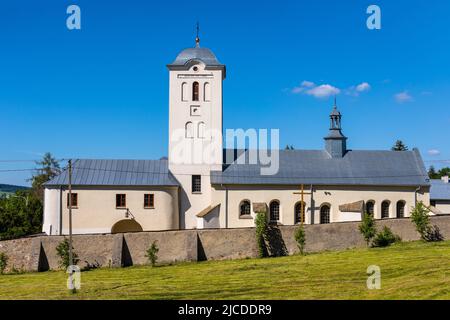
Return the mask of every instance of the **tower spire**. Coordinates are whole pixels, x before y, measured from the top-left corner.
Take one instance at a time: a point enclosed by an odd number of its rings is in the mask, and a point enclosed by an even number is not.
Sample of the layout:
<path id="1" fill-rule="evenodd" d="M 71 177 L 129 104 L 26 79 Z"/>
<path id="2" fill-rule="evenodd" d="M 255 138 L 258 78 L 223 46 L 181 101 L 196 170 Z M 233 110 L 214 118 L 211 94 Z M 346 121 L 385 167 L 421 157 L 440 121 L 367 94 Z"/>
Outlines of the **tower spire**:
<path id="1" fill-rule="evenodd" d="M 196 43 L 196 47 L 199 47 L 200 45 L 199 30 L 199 23 L 197 20 L 196 29 L 196 37 L 195 41 Z"/>

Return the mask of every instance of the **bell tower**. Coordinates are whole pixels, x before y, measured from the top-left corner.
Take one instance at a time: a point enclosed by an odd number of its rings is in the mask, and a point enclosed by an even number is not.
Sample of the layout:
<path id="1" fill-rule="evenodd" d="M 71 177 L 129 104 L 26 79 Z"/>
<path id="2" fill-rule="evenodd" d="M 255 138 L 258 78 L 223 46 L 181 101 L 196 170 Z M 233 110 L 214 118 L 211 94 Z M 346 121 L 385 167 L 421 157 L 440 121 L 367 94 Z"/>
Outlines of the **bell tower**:
<path id="1" fill-rule="evenodd" d="M 180 220 L 182 228 L 196 228 L 197 221 L 195 215 L 210 205 L 210 195 L 211 191 L 210 176 L 210 170 L 221 170 L 223 161 L 222 122 L 222 83 L 226 75 L 226 66 L 221 64 L 210 49 L 201 47 L 198 32 L 194 47 L 182 50 L 171 64 L 167 65 L 169 72 L 169 148 L 168 152 L 169 170 L 181 184 L 184 193 L 181 197 L 181 215 Z"/>
<path id="2" fill-rule="evenodd" d="M 332 158 L 341 158 L 345 155 L 346 151 L 346 142 L 347 138 L 342 134 L 341 121 L 342 116 L 341 115 L 337 108 L 336 102 L 336 98 L 335 98 L 332 112 L 330 114 L 330 123 L 329 134 L 324 138 L 325 142 L 325 148 Z"/>

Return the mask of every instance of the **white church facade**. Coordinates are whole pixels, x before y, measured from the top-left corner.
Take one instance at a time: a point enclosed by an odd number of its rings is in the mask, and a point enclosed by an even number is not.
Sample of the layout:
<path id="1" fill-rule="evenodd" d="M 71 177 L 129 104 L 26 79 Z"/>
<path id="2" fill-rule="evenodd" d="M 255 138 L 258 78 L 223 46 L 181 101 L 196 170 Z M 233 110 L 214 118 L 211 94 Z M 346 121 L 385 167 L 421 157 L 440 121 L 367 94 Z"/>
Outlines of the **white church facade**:
<path id="1" fill-rule="evenodd" d="M 157 160 L 111 160 L 79 159 L 73 161 L 72 188 L 72 220 L 74 234 L 108 233 L 205 228 L 230 228 L 253 227 L 256 212 L 266 212 L 268 221 L 276 224 L 293 225 L 301 222 L 302 218 L 306 224 L 330 223 L 360 220 L 365 211 L 374 215 L 376 219 L 400 218 L 409 216 L 410 209 L 419 201 L 430 204 L 430 183 L 419 151 L 383 151 L 349 150 L 341 126 L 341 115 L 335 105 L 330 115 L 330 129 L 324 140 L 324 147 L 318 150 L 278 150 L 278 171 L 270 175 L 262 175 L 260 162 L 248 163 L 251 150 L 234 149 L 223 150 L 223 127 L 222 84 L 226 76 L 226 68 L 209 49 L 200 47 L 198 39 L 195 47 L 183 50 L 169 67 L 169 135 L 168 158 Z M 52 235 L 68 234 L 68 172 L 66 170 L 45 185 L 44 219 L 43 232 Z M 192 159 L 199 155 L 196 151 L 199 145 L 202 150 L 209 148 L 208 158 L 190 162 L 186 158 Z M 299 192 L 302 185 L 304 189 L 303 206 Z"/>

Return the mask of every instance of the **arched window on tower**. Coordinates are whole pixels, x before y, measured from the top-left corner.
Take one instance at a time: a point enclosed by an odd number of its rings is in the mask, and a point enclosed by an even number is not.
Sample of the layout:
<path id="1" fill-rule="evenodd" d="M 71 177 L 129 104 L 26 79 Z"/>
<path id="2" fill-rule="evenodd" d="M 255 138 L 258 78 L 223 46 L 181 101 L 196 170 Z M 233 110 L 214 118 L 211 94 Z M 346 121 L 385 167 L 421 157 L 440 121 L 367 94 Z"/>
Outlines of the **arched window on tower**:
<path id="1" fill-rule="evenodd" d="M 205 123 L 203 122 L 199 122 L 198 125 L 198 138 L 202 138 L 201 139 L 205 138 Z"/>
<path id="2" fill-rule="evenodd" d="M 188 138 L 194 138 L 194 131 L 193 133 L 194 129 L 193 124 L 192 122 L 187 122 L 185 126 L 185 137 Z"/>
<path id="3" fill-rule="evenodd" d="M 181 88 L 181 93 L 182 101 L 188 101 L 188 86 L 186 82 L 183 82 Z"/>
<path id="4" fill-rule="evenodd" d="M 192 97 L 192 101 L 199 101 L 199 84 L 198 82 L 194 82 L 193 84 Z"/>
<path id="5" fill-rule="evenodd" d="M 302 207 L 302 202 L 298 202 L 295 206 L 295 224 L 301 223 L 305 223 L 305 216 L 306 204 L 304 201 Z"/>
<path id="6" fill-rule="evenodd" d="M 204 85 L 204 101 L 207 102 L 211 101 L 211 87 L 209 82 L 206 82 Z"/>
<path id="7" fill-rule="evenodd" d="M 328 205 L 323 205 L 320 209 L 320 223 L 322 224 L 326 224 L 330 223 L 330 206 Z"/>

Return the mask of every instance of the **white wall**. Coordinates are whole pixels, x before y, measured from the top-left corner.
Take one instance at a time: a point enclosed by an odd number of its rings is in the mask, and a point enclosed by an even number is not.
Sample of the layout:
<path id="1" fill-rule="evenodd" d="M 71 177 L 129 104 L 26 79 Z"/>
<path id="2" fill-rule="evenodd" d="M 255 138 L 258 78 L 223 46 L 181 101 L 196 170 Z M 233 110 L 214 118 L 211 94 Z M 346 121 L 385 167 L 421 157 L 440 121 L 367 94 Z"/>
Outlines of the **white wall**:
<path id="1" fill-rule="evenodd" d="M 44 195 L 44 212 L 43 227 L 42 231 L 48 235 L 60 235 L 60 224 L 61 196 L 61 192 L 59 188 L 46 188 Z"/>
<path id="2" fill-rule="evenodd" d="M 196 214 L 203 210 L 211 204 L 210 170 L 220 170 L 222 166 L 222 85 L 223 74 L 221 70 L 205 70 L 204 63 L 195 63 L 187 70 L 169 70 L 169 169 L 181 185 L 180 198 L 180 227 L 188 229 L 197 228 L 197 219 Z M 175 134 L 184 133 L 186 122 L 193 122 L 194 138 L 177 137 L 181 140 L 175 140 Z M 192 193 L 192 175 L 202 175 L 202 193 Z M 195 81 L 199 83 L 199 101 L 192 101 L 192 85 Z M 198 138 L 198 125 L 201 121 L 205 124 L 205 138 Z M 180 150 L 188 150 L 190 156 L 183 159 Z M 199 106 L 200 112 L 192 115 L 192 106 Z M 209 92 L 205 94 L 205 83 L 209 83 Z M 184 87 L 187 94 L 183 94 L 183 83 L 187 83 Z M 193 67 L 199 68 L 196 72 Z"/>
<path id="3" fill-rule="evenodd" d="M 78 206 L 72 209 L 72 229 L 74 234 L 110 233 L 113 226 L 116 222 L 134 217 L 135 221 L 141 225 L 144 231 L 167 230 L 174 230 L 179 229 L 178 194 L 178 188 L 174 187 L 137 187 L 133 188 L 107 187 L 84 187 L 74 186 L 72 192 L 78 194 Z M 58 214 L 59 210 L 58 208 L 59 204 L 56 200 L 59 190 L 46 188 L 45 193 L 46 202 L 44 232 L 48 233 L 49 225 L 59 224 Z M 69 230 L 67 200 L 68 190 L 62 190 L 62 234 L 68 234 Z M 126 219 L 126 214 L 127 210 L 122 208 L 116 208 L 116 194 L 126 194 L 126 206 L 131 214 Z M 151 209 L 149 208 L 144 208 L 144 193 L 154 194 L 155 207 Z"/>
<path id="4" fill-rule="evenodd" d="M 318 186 L 313 188 L 313 195 L 305 195 L 304 200 L 306 204 L 305 219 L 307 224 L 320 224 L 320 207 L 325 204 L 330 205 L 330 222 L 361 221 L 361 213 L 339 212 L 339 205 L 356 202 L 362 200 L 366 202 L 370 200 L 375 201 L 375 219 L 381 219 L 381 203 L 385 200 L 390 201 L 390 218 L 396 218 L 396 201 L 406 201 L 405 217 L 409 217 L 411 208 L 415 205 L 415 187 L 379 187 L 349 186 Z M 242 200 L 248 200 L 252 203 L 257 202 L 265 202 L 268 208 L 271 200 L 278 200 L 280 204 L 280 223 L 284 225 L 293 225 L 295 221 L 294 209 L 296 203 L 300 201 L 300 195 L 293 192 L 299 192 L 298 188 L 287 186 L 227 186 L 228 192 L 228 228 L 251 227 L 255 224 L 253 220 L 239 218 L 239 206 Z M 212 206 L 221 203 L 220 210 L 220 227 L 225 227 L 227 224 L 225 220 L 226 212 L 226 192 L 225 187 L 215 186 L 212 193 Z M 425 189 L 418 193 L 418 201 L 422 200 L 429 205 L 429 191 Z M 309 192 L 309 186 L 305 186 L 305 192 Z"/>

